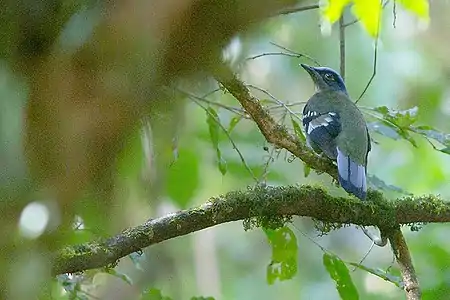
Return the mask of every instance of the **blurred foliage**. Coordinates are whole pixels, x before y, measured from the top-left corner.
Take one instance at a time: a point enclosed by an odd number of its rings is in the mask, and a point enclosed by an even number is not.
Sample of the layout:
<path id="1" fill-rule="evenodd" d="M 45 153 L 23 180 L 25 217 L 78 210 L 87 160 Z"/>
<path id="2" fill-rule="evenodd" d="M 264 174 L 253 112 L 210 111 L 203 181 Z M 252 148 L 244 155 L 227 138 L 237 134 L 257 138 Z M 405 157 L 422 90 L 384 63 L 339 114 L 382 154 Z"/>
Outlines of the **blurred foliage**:
<path id="1" fill-rule="evenodd" d="M 227 167 L 226 162 L 223 158 L 219 146 L 219 138 L 220 122 L 219 117 L 215 109 L 211 107 L 206 109 L 207 117 L 207 122 L 211 139 L 212 145 L 216 152 L 217 156 L 217 161 L 218 167 L 222 175 L 225 175 L 227 171 Z M 230 122 L 230 128 L 233 129 L 233 124 L 235 122 L 233 118 Z"/>
<path id="2" fill-rule="evenodd" d="M 161 291 L 156 289 L 150 289 L 147 291 L 143 292 L 143 293 L 140 299 L 143 300 L 171 300 L 171 298 L 167 297 L 162 295 Z"/>
<path id="3" fill-rule="evenodd" d="M 378 37 L 380 20 L 384 5 L 383 1 L 375 0 L 326 0 L 323 10 L 323 16 L 328 22 L 333 23 L 337 21 L 341 16 L 344 9 L 347 5 L 352 4 L 352 11 L 355 16 L 363 25 L 368 34 L 374 37 Z M 429 5 L 428 0 L 394 0 L 402 5 L 405 9 L 410 11 L 419 17 L 426 21 L 429 21 Z"/>
<path id="4" fill-rule="evenodd" d="M 94 1 L 55 1 L 41 2 L 21 0 L 16 3 L 8 2 L 0 14 L 0 157 L 1 171 L 0 299 L 34 299 L 37 293 L 44 299 L 367 299 L 404 299 L 398 268 L 392 265 L 392 254 L 388 248 L 376 248 L 360 263 L 371 244 L 359 230 L 347 226 L 320 237 L 312 220 L 294 218 L 292 226 L 273 229 L 243 231 L 241 223 L 224 225 L 156 245 L 122 259 L 114 266 L 77 274 L 62 274 L 51 280 L 49 275 L 49 252 L 63 244 L 76 244 L 110 235 L 153 218 L 202 203 L 213 196 L 259 183 L 281 185 L 321 183 L 334 195 L 346 195 L 325 175 L 317 174 L 289 154 L 268 144 L 238 103 L 203 72 L 214 65 L 215 57 L 219 52 L 271 114 L 301 140 L 305 141 L 299 118 L 305 101 L 313 92 L 311 82 L 297 65 L 311 58 L 338 70 L 339 61 L 337 29 L 322 36 L 317 24 L 322 24 L 322 33 L 339 18 L 345 6 L 352 5 L 353 15 L 360 21 L 346 27 L 347 57 L 347 87 L 352 95 L 358 95 L 372 74 L 373 50 L 371 36 L 377 36 L 380 27 L 377 73 L 367 92 L 358 104 L 367 118 L 374 145 L 369 157 L 369 184 L 393 199 L 403 194 L 431 193 L 450 198 L 450 133 L 449 35 L 448 31 L 450 7 L 445 1 L 401 0 L 387 2 L 382 9 L 379 1 L 328 0 L 323 8 L 278 16 L 276 1 L 222 1 L 198 1 L 191 7 L 188 1 L 163 1 L 110 3 Z M 450 293 L 448 224 L 433 224 L 413 233 L 404 228 L 423 292 L 423 299 L 447 299 Z M 41 207 L 25 219 L 21 217 L 27 207 Z M 63 220 L 67 221 L 63 233 L 56 230 Z M 423 31 L 422 21 L 428 24 L 428 29 Z M 295 1 L 277 1 L 288 5 Z"/>

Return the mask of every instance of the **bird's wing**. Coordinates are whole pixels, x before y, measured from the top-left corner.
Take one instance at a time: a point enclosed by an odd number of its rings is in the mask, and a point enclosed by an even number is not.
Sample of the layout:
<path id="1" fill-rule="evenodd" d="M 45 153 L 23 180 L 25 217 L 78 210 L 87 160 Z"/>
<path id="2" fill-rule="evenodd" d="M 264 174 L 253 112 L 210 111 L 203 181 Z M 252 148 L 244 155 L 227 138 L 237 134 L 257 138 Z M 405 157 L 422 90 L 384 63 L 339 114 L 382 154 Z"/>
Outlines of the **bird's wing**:
<path id="1" fill-rule="evenodd" d="M 338 136 L 342 129 L 339 113 L 335 112 L 318 113 L 318 112 L 312 110 L 308 110 L 306 106 L 303 112 L 303 125 L 309 142 L 313 149 L 317 152 L 323 151 L 330 159 L 337 159 L 337 150 L 335 138 Z"/>

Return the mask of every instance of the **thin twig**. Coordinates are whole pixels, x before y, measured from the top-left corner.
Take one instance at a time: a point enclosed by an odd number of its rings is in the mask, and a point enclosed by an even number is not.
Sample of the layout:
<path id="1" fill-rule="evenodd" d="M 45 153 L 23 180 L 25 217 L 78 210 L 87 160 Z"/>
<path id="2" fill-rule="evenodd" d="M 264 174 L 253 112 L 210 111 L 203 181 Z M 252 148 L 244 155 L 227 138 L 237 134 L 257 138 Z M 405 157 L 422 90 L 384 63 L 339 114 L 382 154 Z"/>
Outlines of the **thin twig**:
<path id="1" fill-rule="evenodd" d="M 268 53 L 264 53 L 256 55 L 246 58 L 246 60 L 252 60 L 266 56 L 285 56 L 297 58 L 307 57 L 301 54 L 295 54 L 279 52 L 266 52 Z"/>
<path id="2" fill-rule="evenodd" d="M 317 9 L 321 6 L 317 5 L 310 5 L 308 6 L 297 7 L 291 8 L 286 8 L 282 10 L 275 13 L 274 16 L 281 15 L 285 15 L 300 12 Z"/>
<path id="3" fill-rule="evenodd" d="M 211 90 L 213 91 L 208 92 L 205 94 L 201 96 L 201 98 L 205 98 L 219 91 L 221 91 L 221 88 L 220 87 L 216 87 L 218 88 Z"/>
<path id="4" fill-rule="evenodd" d="M 253 172 L 246 162 L 244 157 L 232 138 L 230 134 L 217 118 L 204 106 L 198 101 L 194 99 L 192 99 L 195 103 L 203 109 L 204 109 L 207 114 L 214 120 L 223 131 L 226 135 L 233 147 L 239 155 L 240 159 L 244 166 L 255 181 L 257 184 L 260 180 L 255 176 Z"/>
<path id="5" fill-rule="evenodd" d="M 358 19 L 356 19 L 352 21 L 342 25 L 344 26 L 342 27 L 347 27 L 357 23 L 361 20 Z"/>
<path id="6" fill-rule="evenodd" d="M 353 267 L 352 272 L 355 272 L 358 267 L 360 268 L 365 266 L 361 265 L 368 256 L 372 250 L 374 245 L 372 241 L 371 246 L 360 261 L 359 263 L 349 262 L 351 261 L 345 261 L 332 251 L 326 248 L 312 238 L 292 223 L 292 226 L 296 229 L 305 237 L 325 253 L 328 253 L 338 258 L 344 262 L 344 263 Z M 380 278 L 387 281 L 395 284 L 389 277 L 379 274 L 371 273 L 371 274 Z"/>
<path id="7" fill-rule="evenodd" d="M 388 237 L 395 257 L 400 269 L 404 285 L 404 289 L 406 293 L 406 300 L 417 300 L 421 299 L 421 292 L 419 284 L 411 258 L 409 250 L 407 244 L 399 226 L 389 232 L 387 232 Z"/>
<path id="8" fill-rule="evenodd" d="M 264 164 L 263 171 L 261 175 L 261 181 L 262 181 L 266 182 L 267 180 L 266 178 L 269 172 L 269 166 L 274 160 L 274 154 L 277 148 L 273 147 L 272 148 L 270 151 L 269 156 L 267 160 Z"/>
<path id="9" fill-rule="evenodd" d="M 396 27 L 397 14 L 396 7 L 397 9 L 396 5 L 396 1 L 394 1 L 393 4 L 393 24 L 392 24 L 395 29 Z"/>
<path id="10" fill-rule="evenodd" d="M 292 54 L 297 55 L 300 57 L 304 57 L 313 62 L 317 65 L 320 66 L 320 63 L 312 57 L 308 55 L 301 53 L 295 51 L 284 46 L 282 46 L 274 42 L 270 42 L 270 44 L 281 49 L 286 51 Z"/>
<path id="11" fill-rule="evenodd" d="M 372 233 L 366 228 L 364 226 L 360 226 L 360 227 L 366 236 L 370 239 L 371 239 L 374 244 L 380 247 L 382 247 L 386 246 L 387 242 L 387 238 L 382 235 L 379 237 L 376 235 Z"/>
<path id="12" fill-rule="evenodd" d="M 344 9 L 341 16 L 339 20 L 339 35 L 340 55 L 340 74 L 343 80 L 345 81 L 345 33 L 344 18 L 345 9 Z"/>
<path id="13" fill-rule="evenodd" d="M 294 112 L 282 101 L 278 99 L 269 92 L 266 90 L 257 86 L 250 84 L 246 84 L 247 87 L 257 90 L 265 94 L 275 101 L 277 104 L 281 106 L 287 111 L 301 122 L 302 122 L 302 118 L 301 118 Z"/>
<path id="14" fill-rule="evenodd" d="M 312 238 L 292 223 L 292 226 L 296 229 L 305 237 L 325 253 L 329 253 L 338 257 L 338 256 L 331 251 L 326 248 Z"/>
<path id="15" fill-rule="evenodd" d="M 364 261 L 368 256 L 372 250 L 375 244 L 375 243 L 372 239 L 372 241 L 371 245 L 369 249 L 362 258 L 358 264 L 358 265 L 362 265 L 362 264 Z M 357 268 L 356 264 L 352 270 L 352 272 L 355 272 Z"/>
<path id="16" fill-rule="evenodd" d="M 286 103 L 280 104 L 279 104 L 267 107 L 268 110 L 273 110 L 287 107 L 291 107 L 296 106 L 303 105 L 307 103 L 307 101 L 299 101 L 297 102 L 290 103 L 284 104 Z M 296 113 L 295 111 L 294 113 Z"/>
<path id="17" fill-rule="evenodd" d="M 209 105 L 212 105 L 223 108 L 242 117 L 246 119 L 247 119 L 251 118 L 246 114 L 244 110 L 238 107 L 229 106 L 224 104 L 206 99 L 205 96 L 197 96 L 193 94 L 180 89 L 173 87 L 175 88 L 173 89 L 189 98 L 193 101 L 195 100 L 206 103 Z M 209 93 L 205 95 L 209 95 L 213 93 L 209 92 Z"/>
<path id="18" fill-rule="evenodd" d="M 378 18 L 378 22 L 377 27 L 378 25 L 377 35 L 375 41 L 374 54 L 373 67 L 373 71 L 371 76 L 369 80 L 364 89 L 358 98 L 355 102 L 355 104 L 359 102 L 359 101 L 365 93 L 371 84 L 373 80 L 376 75 L 377 59 L 378 46 L 379 34 L 381 19 L 381 11 Z M 380 0 L 380 5 L 382 5 L 382 3 Z M 385 6 L 387 3 L 386 1 Z"/>

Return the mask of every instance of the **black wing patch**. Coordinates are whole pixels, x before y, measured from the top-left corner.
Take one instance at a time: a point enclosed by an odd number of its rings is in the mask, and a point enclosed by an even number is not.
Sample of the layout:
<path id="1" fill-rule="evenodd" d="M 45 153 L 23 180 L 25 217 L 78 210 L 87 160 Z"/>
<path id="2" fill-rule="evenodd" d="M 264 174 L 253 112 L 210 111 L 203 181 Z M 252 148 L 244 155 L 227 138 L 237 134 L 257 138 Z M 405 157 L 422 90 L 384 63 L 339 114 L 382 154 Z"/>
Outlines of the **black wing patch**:
<path id="1" fill-rule="evenodd" d="M 331 112 L 320 114 L 314 111 L 305 111 L 303 118 L 303 124 L 309 143 L 316 152 L 324 152 L 330 159 L 337 159 L 337 147 L 335 139 L 341 131 L 342 127 L 339 114 L 335 112 Z"/>

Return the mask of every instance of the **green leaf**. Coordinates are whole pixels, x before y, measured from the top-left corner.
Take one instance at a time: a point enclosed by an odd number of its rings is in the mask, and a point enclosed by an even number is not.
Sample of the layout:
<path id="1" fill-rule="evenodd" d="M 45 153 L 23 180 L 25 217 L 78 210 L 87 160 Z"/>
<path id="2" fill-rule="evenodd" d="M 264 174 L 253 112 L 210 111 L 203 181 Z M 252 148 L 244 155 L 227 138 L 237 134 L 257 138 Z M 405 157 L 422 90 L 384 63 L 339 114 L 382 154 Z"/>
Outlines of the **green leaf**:
<path id="1" fill-rule="evenodd" d="M 382 115 L 386 115 L 389 114 L 389 108 L 385 106 L 380 106 L 382 107 L 375 107 L 371 109 L 371 110 L 381 113 Z"/>
<path id="2" fill-rule="evenodd" d="M 323 263 L 331 278 L 335 281 L 336 287 L 341 299 L 348 300 L 356 300 L 360 298 L 349 273 L 348 268 L 342 260 L 336 256 L 328 253 L 324 253 L 323 258 Z"/>
<path id="3" fill-rule="evenodd" d="M 395 111 L 391 110 L 390 115 L 392 115 L 394 119 L 395 117 L 395 122 L 399 127 L 403 127 L 404 128 L 410 126 L 417 121 L 418 110 L 417 106 L 413 107 L 413 108 L 405 110 Z"/>
<path id="4" fill-rule="evenodd" d="M 398 128 L 392 124 L 388 122 L 380 121 L 374 121 L 376 122 L 371 122 L 367 123 L 368 128 L 369 130 L 390 138 L 396 140 L 400 139 L 401 137 L 398 132 Z"/>
<path id="5" fill-rule="evenodd" d="M 125 274 L 120 272 L 113 268 L 104 268 L 104 272 L 120 279 L 121 279 L 130 285 L 133 285 L 133 283 L 131 279 L 128 275 Z"/>
<path id="6" fill-rule="evenodd" d="M 418 108 L 416 107 L 406 110 L 390 110 L 385 106 L 370 109 L 373 111 L 382 115 L 376 117 L 380 122 L 375 122 L 369 125 L 370 129 L 371 129 L 381 134 L 389 137 L 395 139 L 403 138 L 410 142 L 414 147 L 417 147 L 417 143 L 410 133 L 413 127 L 412 126 L 417 120 Z"/>
<path id="7" fill-rule="evenodd" d="M 354 4 L 352 8 L 352 12 L 360 21 L 369 35 L 373 37 L 378 36 L 379 26 L 379 21 L 381 17 L 382 9 L 382 5 L 380 0 L 354 0 Z"/>
<path id="8" fill-rule="evenodd" d="M 369 129 L 370 130 L 378 133 L 382 135 L 390 138 L 395 140 L 404 139 L 411 143 L 414 147 L 417 147 L 417 144 L 415 140 L 411 135 L 409 132 L 411 128 L 407 128 L 403 129 L 397 126 L 396 125 L 386 121 L 382 121 L 380 122 L 372 122 L 367 124 Z"/>
<path id="9" fill-rule="evenodd" d="M 217 113 L 212 107 L 208 107 L 207 112 L 206 110 L 207 116 L 207 122 L 209 130 L 211 141 L 214 148 L 216 152 L 218 168 L 222 175 L 225 175 L 227 171 L 226 162 L 222 156 L 219 146 L 219 139 L 220 121 L 219 117 Z"/>
<path id="10" fill-rule="evenodd" d="M 189 204 L 197 189 L 199 184 L 199 159 L 198 154 L 195 149 L 182 147 L 179 150 L 179 158 L 170 167 L 168 171 L 166 185 L 166 192 L 169 197 L 182 208 L 186 208 Z"/>
<path id="11" fill-rule="evenodd" d="M 365 271 L 378 277 L 384 280 L 392 283 L 398 287 L 402 289 L 403 289 L 404 285 L 404 284 L 401 278 L 397 276 L 395 276 L 381 269 L 376 269 L 370 268 L 360 264 L 351 262 L 347 263 L 351 265 Z"/>
<path id="12" fill-rule="evenodd" d="M 191 297 L 191 300 L 216 300 L 212 297 L 205 297 L 199 296 L 201 297 Z"/>
<path id="13" fill-rule="evenodd" d="M 311 171 L 311 170 L 310 166 L 309 166 L 305 164 L 304 165 L 304 176 L 305 178 L 308 177 Z"/>
<path id="14" fill-rule="evenodd" d="M 216 154 L 218 155 L 218 166 L 219 170 L 223 176 L 224 175 L 227 173 L 227 163 L 223 158 L 220 153 Z"/>
<path id="15" fill-rule="evenodd" d="M 337 21 L 341 16 L 345 7 L 353 1 L 352 11 L 355 16 L 360 20 L 365 29 L 371 36 L 375 37 L 378 35 L 379 27 L 379 21 L 381 17 L 382 9 L 382 3 L 378 0 L 327 0 L 325 4 L 322 9 L 322 16 L 331 24 Z"/>
<path id="16" fill-rule="evenodd" d="M 395 0 L 399 3 L 407 10 L 414 13 L 414 14 L 423 19 L 426 21 L 429 21 L 429 4 L 428 0 Z"/>
<path id="17" fill-rule="evenodd" d="M 272 285 L 277 279 L 281 281 L 293 278 L 297 272 L 297 253 L 298 249 L 296 237 L 292 230 L 285 226 L 275 230 L 269 229 L 264 229 L 269 242 L 272 247 L 272 257 L 271 262 L 267 267 L 267 282 Z"/>
<path id="18" fill-rule="evenodd" d="M 231 133 L 237 124 L 242 120 L 242 116 L 238 115 L 240 116 L 236 116 L 231 119 L 230 122 L 228 129 L 228 133 Z"/>
<path id="19" fill-rule="evenodd" d="M 211 141 L 213 145 L 214 148 L 217 149 L 219 145 L 219 121 L 220 123 L 219 117 L 217 113 L 212 107 L 208 107 L 207 110 L 207 122 L 209 130 Z"/>
<path id="20" fill-rule="evenodd" d="M 434 127 L 428 126 L 418 126 L 413 128 L 414 132 L 415 132 L 421 135 L 430 139 L 432 139 L 438 142 L 444 146 L 444 148 L 438 150 L 444 153 L 449 154 L 450 154 L 450 134 L 444 133 L 433 128 Z"/>
<path id="21" fill-rule="evenodd" d="M 322 9 L 322 13 L 323 17 L 329 21 L 331 23 L 337 22 L 342 14 L 343 9 L 352 1 L 350 0 L 327 0 L 329 1 L 325 1 L 325 4 Z"/>
<path id="22" fill-rule="evenodd" d="M 169 297 L 163 296 L 160 290 L 158 289 L 153 288 L 143 292 L 141 295 L 140 300 L 171 300 L 171 298 Z"/>
<path id="23" fill-rule="evenodd" d="M 450 147 L 448 147 L 438 150 L 446 154 L 450 154 Z"/>
<path id="24" fill-rule="evenodd" d="M 401 128 L 406 128 L 410 126 L 417 121 L 418 107 L 416 106 L 406 110 L 397 110 L 389 109 L 385 106 L 380 107 L 376 107 L 372 110 L 382 114 L 384 119 L 392 123 Z"/>
<path id="25" fill-rule="evenodd" d="M 294 131 L 297 136 L 301 141 L 306 142 L 306 139 L 298 123 L 298 122 L 295 121 L 293 117 L 291 117 L 291 121 L 294 129 Z"/>
<path id="26" fill-rule="evenodd" d="M 352 11 L 355 16 L 359 19 L 367 33 L 373 37 L 378 36 L 379 26 L 379 22 L 382 12 L 382 5 L 380 0 L 325 0 L 323 5 L 321 7 L 321 13 L 323 18 L 331 24 L 332 24 L 339 20 L 343 12 L 345 7 L 353 2 Z M 429 22 L 429 4 L 428 0 L 395 0 L 399 3 L 407 10 L 413 13 L 427 23 Z"/>

